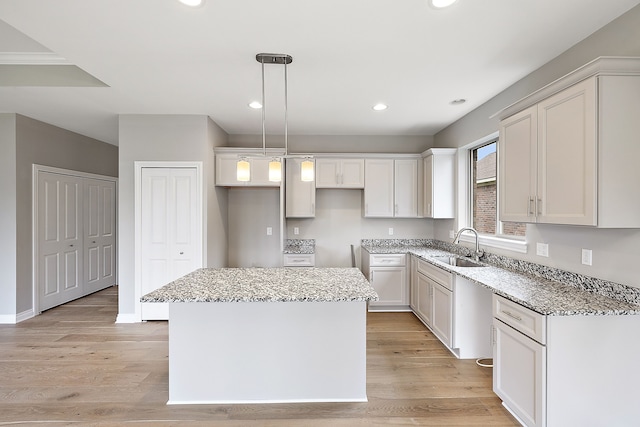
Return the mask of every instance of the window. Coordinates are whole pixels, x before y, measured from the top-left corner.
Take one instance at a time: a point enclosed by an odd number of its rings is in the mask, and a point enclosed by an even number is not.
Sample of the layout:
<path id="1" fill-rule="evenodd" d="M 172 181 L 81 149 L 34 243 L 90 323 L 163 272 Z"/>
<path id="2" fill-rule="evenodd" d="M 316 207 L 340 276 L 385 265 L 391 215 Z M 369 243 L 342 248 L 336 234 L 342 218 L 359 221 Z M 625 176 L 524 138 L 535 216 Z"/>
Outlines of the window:
<path id="1" fill-rule="evenodd" d="M 497 197 L 497 148 L 498 140 L 495 139 L 470 149 L 470 197 L 470 218 L 471 226 L 480 233 L 488 235 L 517 236 L 525 236 L 526 224 L 513 222 L 498 222 L 497 208 L 498 204 Z"/>

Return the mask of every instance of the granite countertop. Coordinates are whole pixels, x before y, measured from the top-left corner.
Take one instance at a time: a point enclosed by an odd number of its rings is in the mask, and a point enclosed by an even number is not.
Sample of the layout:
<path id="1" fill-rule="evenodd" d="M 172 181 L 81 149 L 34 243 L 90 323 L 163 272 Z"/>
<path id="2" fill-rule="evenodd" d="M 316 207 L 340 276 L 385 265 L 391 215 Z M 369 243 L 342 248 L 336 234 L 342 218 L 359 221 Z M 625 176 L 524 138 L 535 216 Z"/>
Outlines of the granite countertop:
<path id="1" fill-rule="evenodd" d="M 558 276 L 556 278 L 540 277 L 532 273 L 522 272 L 485 263 L 485 267 L 455 267 L 432 258 L 436 256 L 455 255 L 448 251 L 427 246 L 397 245 L 380 245 L 371 244 L 361 246 L 371 254 L 409 253 L 438 267 L 490 289 L 495 293 L 542 314 L 549 315 L 635 315 L 640 314 L 640 305 L 634 301 L 635 295 L 628 296 L 628 287 L 619 284 L 619 289 L 611 289 L 611 282 L 601 281 L 602 285 L 591 290 L 585 290 L 564 281 L 576 281 L 577 274 L 555 270 L 549 274 Z"/>
<path id="2" fill-rule="evenodd" d="M 141 302 L 302 302 L 378 301 L 378 295 L 358 268 L 307 268 L 303 269 L 291 268 L 201 268 L 141 297 Z"/>
<path id="3" fill-rule="evenodd" d="M 315 254 L 315 239 L 288 239 L 284 241 L 284 245 L 283 254 Z"/>

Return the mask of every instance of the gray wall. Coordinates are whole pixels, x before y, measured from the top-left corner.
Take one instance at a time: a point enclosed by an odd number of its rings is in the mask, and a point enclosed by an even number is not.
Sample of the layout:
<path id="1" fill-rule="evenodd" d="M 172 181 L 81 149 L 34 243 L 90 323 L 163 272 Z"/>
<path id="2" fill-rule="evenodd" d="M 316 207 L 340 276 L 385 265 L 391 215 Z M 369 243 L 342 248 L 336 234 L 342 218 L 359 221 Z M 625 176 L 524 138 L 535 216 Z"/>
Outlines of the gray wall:
<path id="1" fill-rule="evenodd" d="M 90 173 L 118 177 L 118 147 L 17 114 L 16 119 L 16 174 L 17 226 L 17 314 L 32 308 L 32 238 L 32 165 L 37 164 Z"/>
<path id="2" fill-rule="evenodd" d="M 280 188 L 264 188 L 258 189 L 238 188 L 228 190 L 229 204 L 229 267 L 278 267 L 282 265 L 282 260 L 280 240 Z M 266 235 L 266 227 L 272 227 L 272 235 Z"/>
<path id="3" fill-rule="evenodd" d="M 33 164 L 37 164 L 84 172 L 118 177 L 118 147 L 90 138 L 23 116 L 15 114 L 1 114 L 0 119 L 0 142 L 3 154 L 0 163 L 2 208 L 0 212 L 0 241 L 2 245 L 3 253 L 0 269 L 0 290 L 2 297 L 0 304 L 0 314 L 18 314 L 33 309 L 32 280 L 32 250 L 32 186 Z"/>
<path id="4" fill-rule="evenodd" d="M 16 163 L 16 114 L 0 114 L 0 165 L 0 249 L 2 253 L 0 260 L 0 322 L 15 322 L 16 306 L 16 240 Z M 7 316 L 6 321 L 3 316 Z"/>
<path id="5" fill-rule="evenodd" d="M 226 234 L 228 209 L 225 191 L 214 188 L 213 184 L 214 178 L 213 147 L 226 145 L 228 135 L 206 116 L 186 115 L 121 115 L 119 119 L 119 165 L 120 169 L 119 186 L 119 270 L 118 274 L 119 292 L 119 316 L 133 316 L 135 312 L 134 239 L 135 233 L 134 212 L 134 161 L 194 161 L 203 162 L 206 192 L 204 220 L 206 232 L 206 245 L 204 249 L 206 265 L 212 267 L 221 267 L 227 263 L 227 238 Z"/>
<path id="6" fill-rule="evenodd" d="M 364 218 L 362 206 L 363 190 L 320 189 L 316 191 L 316 217 L 308 219 L 288 219 L 286 223 L 286 238 L 316 239 L 316 266 L 323 267 L 351 267 L 350 246 L 352 244 L 359 248 L 361 239 L 418 238 L 430 238 L 433 234 L 433 226 L 434 220 L 427 219 L 385 218 Z M 300 234 L 295 236 L 293 227 L 298 227 Z M 389 228 L 393 228 L 394 234 L 390 236 L 388 232 Z"/>
<path id="7" fill-rule="evenodd" d="M 290 153 L 419 153 L 433 146 L 433 136 L 396 136 L 364 135 L 291 135 L 288 142 Z M 247 148 L 262 147 L 262 135 L 229 135 L 229 146 Z M 266 144 L 268 148 L 284 147 L 284 140 L 282 136 L 267 135 Z"/>
<path id="8" fill-rule="evenodd" d="M 436 147 L 461 147 L 498 130 L 498 120 L 488 118 L 496 112 L 556 79 L 600 56 L 640 56 L 640 6 L 637 6 L 507 89 L 436 135 L 434 141 Z M 640 287 L 640 263 L 635 262 L 640 246 L 640 230 L 602 230 L 585 227 L 538 225 L 528 225 L 527 230 L 528 253 L 521 255 L 495 250 L 490 251 L 519 258 L 633 286 Z M 434 229 L 435 237 L 442 240 L 448 240 L 448 230 L 455 228 L 454 221 L 438 221 Z M 593 266 L 582 266 L 580 256 L 582 248 L 593 250 Z M 549 258 L 535 256 L 535 247 L 537 242 L 549 243 Z"/>

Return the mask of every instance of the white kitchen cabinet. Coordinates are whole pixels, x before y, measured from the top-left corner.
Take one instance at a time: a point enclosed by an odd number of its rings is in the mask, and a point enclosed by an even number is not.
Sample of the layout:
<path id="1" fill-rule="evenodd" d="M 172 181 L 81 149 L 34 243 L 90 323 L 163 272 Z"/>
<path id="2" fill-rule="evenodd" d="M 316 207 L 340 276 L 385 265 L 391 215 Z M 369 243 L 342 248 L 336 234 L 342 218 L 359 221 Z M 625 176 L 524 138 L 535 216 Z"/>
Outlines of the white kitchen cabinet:
<path id="1" fill-rule="evenodd" d="M 394 217 L 409 218 L 413 218 L 418 217 L 418 159 L 396 159 L 394 162 Z"/>
<path id="2" fill-rule="evenodd" d="M 493 383 L 494 392 L 500 397 L 508 408 L 527 426 L 541 427 L 546 425 L 546 347 L 541 343 L 537 342 L 533 337 L 542 338 L 541 334 L 530 334 L 541 329 L 534 326 L 544 324 L 544 316 L 527 309 L 500 297 L 495 297 L 494 302 L 494 327 L 495 331 Z"/>
<path id="3" fill-rule="evenodd" d="M 240 155 L 232 155 L 218 154 L 216 157 L 216 186 L 235 187 L 253 186 L 256 187 L 279 187 L 282 183 L 269 181 L 269 163 L 273 157 L 247 157 L 246 159 L 250 165 L 250 181 L 237 181 L 237 163 L 240 158 Z"/>
<path id="4" fill-rule="evenodd" d="M 394 217 L 394 159 L 375 159 L 365 159 L 365 166 L 364 211 L 364 217 Z"/>
<path id="5" fill-rule="evenodd" d="M 458 149 L 433 148 L 423 152 L 423 186 L 424 190 L 423 207 L 423 216 L 429 218 L 454 218 L 455 214 L 454 210 L 455 206 L 455 156 Z"/>
<path id="6" fill-rule="evenodd" d="M 640 418 L 640 408 L 637 404 L 637 385 L 640 380 L 640 372 L 629 368 L 640 359 L 640 343 L 634 337 L 640 333 L 640 316 L 634 315 L 553 316 L 537 313 L 498 295 L 494 295 L 494 353 L 493 358 L 494 392 L 503 400 L 504 406 L 526 426 L 547 427 L 580 426 L 634 426 Z"/>
<path id="7" fill-rule="evenodd" d="M 409 284 L 407 278 L 406 254 L 370 254 L 366 250 L 362 250 L 362 272 L 369 281 L 378 294 L 380 300 L 369 303 L 369 311 L 407 311 L 409 308 Z"/>
<path id="8" fill-rule="evenodd" d="M 283 267 L 314 267 L 315 263 L 315 254 L 284 254 L 283 259 Z"/>
<path id="9" fill-rule="evenodd" d="M 364 189 L 364 175 L 365 165 L 364 159 L 358 158 L 316 158 L 315 162 L 316 170 L 316 188 L 333 188 L 360 189 Z"/>
<path id="10" fill-rule="evenodd" d="M 364 191 L 365 217 L 400 217 L 411 218 L 418 217 L 418 210 L 419 170 L 418 159 L 384 159 L 372 158 L 365 160 L 365 184 Z"/>
<path id="11" fill-rule="evenodd" d="M 411 272 L 416 276 L 411 278 L 412 288 L 412 309 L 418 317 L 450 350 L 453 354 L 462 359 L 491 357 L 492 351 L 491 332 L 492 318 L 491 301 L 492 295 L 491 291 L 459 276 L 454 275 L 426 261 L 414 258 L 416 266 Z"/>
<path id="12" fill-rule="evenodd" d="M 499 192 L 500 220 L 506 221 L 595 226 L 605 228 L 640 228 L 640 198 L 629 193 L 628 182 L 639 182 L 640 170 L 636 166 L 640 147 L 634 140 L 640 132 L 640 121 L 636 118 L 640 107 L 640 70 L 627 69 L 619 75 L 615 75 L 617 63 L 625 58 L 610 59 L 604 58 L 580 69 L 507 108 L 500 124 L 498 188 Z M 578 79 L 583 73 L 587 78 Z"/>
<path id="13" fill-rule="evenodd" d="M 431 329 L 446 346 L 452 348 L 453 302 L 453 292 L 435 281 L 431 286 L 432 311 L 431 316 Z"/>
<path id="14" fill-rule="evenodd" d="M 315 206 L 316 192 L 315 181 L 306 182 L 301 180 L 301 161 L 309 159 L 293 158 L 286 159 L 285 202 L 285 210 L 287 218 L 304 218 L 315 217 Z"/>

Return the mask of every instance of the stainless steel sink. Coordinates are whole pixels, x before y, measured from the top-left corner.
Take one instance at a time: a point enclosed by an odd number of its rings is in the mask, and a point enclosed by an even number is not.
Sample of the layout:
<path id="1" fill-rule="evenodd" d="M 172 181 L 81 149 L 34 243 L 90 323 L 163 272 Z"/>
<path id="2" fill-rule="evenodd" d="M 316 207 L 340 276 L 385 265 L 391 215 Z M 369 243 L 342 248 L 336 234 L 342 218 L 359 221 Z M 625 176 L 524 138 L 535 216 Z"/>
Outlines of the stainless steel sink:
<path id="1" fill-rule="evenodd" d="M 435 256 L 431 258 L 436 260 L 453 266 L 462 267 L 485 267 L 485 265 L 479 263 L 467 258 L 458 257 L 454 256 Z"/>

